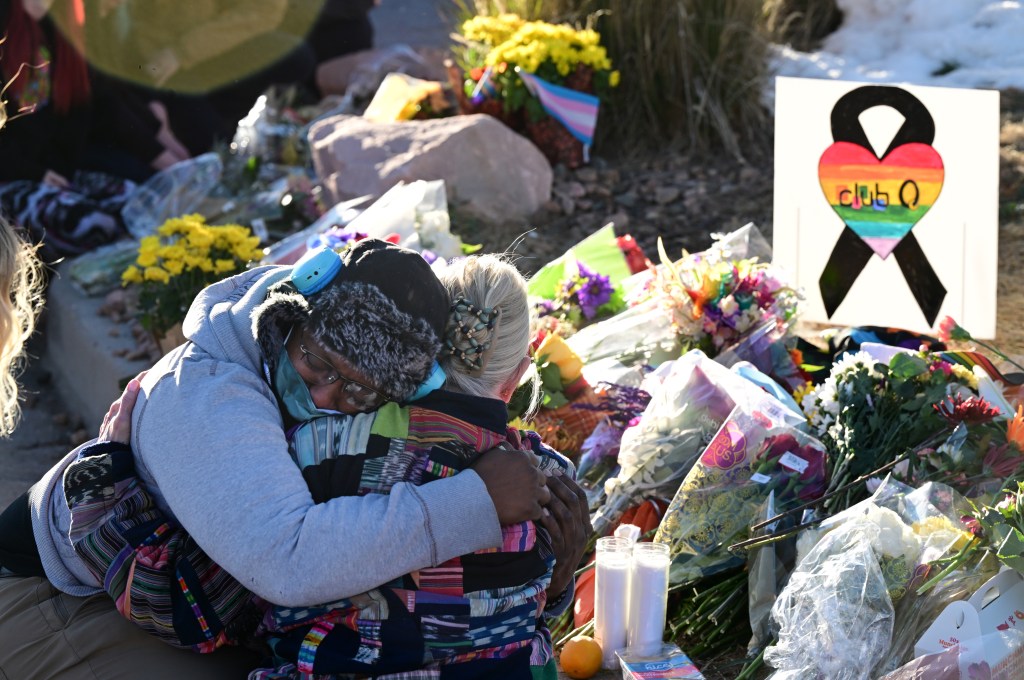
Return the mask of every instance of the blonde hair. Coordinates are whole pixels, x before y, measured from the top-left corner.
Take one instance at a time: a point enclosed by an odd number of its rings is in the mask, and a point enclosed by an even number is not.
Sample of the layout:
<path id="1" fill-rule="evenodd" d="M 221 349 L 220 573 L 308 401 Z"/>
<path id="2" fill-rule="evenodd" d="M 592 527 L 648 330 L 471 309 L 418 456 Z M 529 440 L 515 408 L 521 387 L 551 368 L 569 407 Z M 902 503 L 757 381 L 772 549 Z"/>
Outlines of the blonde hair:
<path id="1" fill-rule="evenodd" d="M 21 239 L 6 220 L 0 215 L 0 436 L 7 436 L 13 431 L 20 417 L 17 378 L 23 368 L 24 360 L 23 352 L 25 344 L 35 328 L 36 317 L 42 302 L 43 279 L 41 266 L 35 255 L 35 248 Z"/>
<path id="2" fill-rule="evenodd" d="M 530 320 L 526 280 L 506 256 L 491 254 L 471 256 L 455 261 L 437 274 L 453 302 L 461 296 L 477 308 L 490 308 L 500 313 L 494 329 L 484 328 L 474 336 L 479 343 L 492 343 L 481 371 L 475 370 L 456 355 L 442 348 L 440 362 L 447 375 L 447 387 L 451 390 L 482 397 L 500 398 L 499 391 L 527 355 L 530 338 Z M 468 349 L 466 337 L 454 331 L 454 320 L 450 316 L 446 336 L 457 351 Z M 533 405 L 537 399 L 537 386 L 534 380 Z"/>

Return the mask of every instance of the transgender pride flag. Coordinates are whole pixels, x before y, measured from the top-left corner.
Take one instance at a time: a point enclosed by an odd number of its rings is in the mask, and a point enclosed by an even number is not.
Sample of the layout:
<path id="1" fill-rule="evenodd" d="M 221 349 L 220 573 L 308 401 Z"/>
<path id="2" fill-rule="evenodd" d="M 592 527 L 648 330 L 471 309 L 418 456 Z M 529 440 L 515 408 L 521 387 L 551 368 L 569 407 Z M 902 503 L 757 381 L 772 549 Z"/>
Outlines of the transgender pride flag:
<path id="1" fill-rule="evenodd" d="M 600 100 L 595 96 L 555 85 L 517 68 L 518 74 L 532 94 L 537 97 L 547 113 L 563 124 L 573 136 L 577 138 L 584 145 L 584 158 L 589 159 L 589 148 L 593 141 Z"/>

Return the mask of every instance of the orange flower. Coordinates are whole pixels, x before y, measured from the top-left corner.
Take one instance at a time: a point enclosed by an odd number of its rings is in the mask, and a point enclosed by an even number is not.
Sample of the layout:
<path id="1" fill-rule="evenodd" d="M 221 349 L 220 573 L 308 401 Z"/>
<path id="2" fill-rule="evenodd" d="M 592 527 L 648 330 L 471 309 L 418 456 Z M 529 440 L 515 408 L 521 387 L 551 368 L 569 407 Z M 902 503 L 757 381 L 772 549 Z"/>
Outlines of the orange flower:
<path id="1" fill-rule="evenodd" d="M 1017 409 L 1016 414 L 1009 422 L 1007 428 L 1007 441 L 1015 445 L 1018 450 L 1024 452 L 1024 405 L 1019 405 Z"/>

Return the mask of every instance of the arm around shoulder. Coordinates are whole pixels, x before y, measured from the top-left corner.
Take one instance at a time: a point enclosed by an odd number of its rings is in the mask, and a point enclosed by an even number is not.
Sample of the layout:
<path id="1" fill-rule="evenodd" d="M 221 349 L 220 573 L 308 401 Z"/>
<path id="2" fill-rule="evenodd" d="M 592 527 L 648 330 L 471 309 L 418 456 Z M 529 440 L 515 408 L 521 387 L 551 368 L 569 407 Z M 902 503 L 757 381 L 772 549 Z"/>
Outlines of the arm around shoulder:
<path id="1" fill-rule="evenodd" d="M 226 362 L 187 359 L 150 386 L 146 402 L 140 406 L 134 430 L 136 456 L 171 512 L 209 556 L 260 597 L 284 606 L 303 606 L 355 595 L 401 575 L 471 551 L 500 544 L 500 535 L 494 510 L 480 477 L 467 473 L 419 487 L 399 483 L 389 496 L 346 497 L 315 505 L 299 469 L 289 456 L 277 405 L 264 379 L 244 367 Z M 325 564 L 332 568 L 310 570 L 309 564 Z M 474 518 L 471 530 L 464 526 L 466 516 Z"/>

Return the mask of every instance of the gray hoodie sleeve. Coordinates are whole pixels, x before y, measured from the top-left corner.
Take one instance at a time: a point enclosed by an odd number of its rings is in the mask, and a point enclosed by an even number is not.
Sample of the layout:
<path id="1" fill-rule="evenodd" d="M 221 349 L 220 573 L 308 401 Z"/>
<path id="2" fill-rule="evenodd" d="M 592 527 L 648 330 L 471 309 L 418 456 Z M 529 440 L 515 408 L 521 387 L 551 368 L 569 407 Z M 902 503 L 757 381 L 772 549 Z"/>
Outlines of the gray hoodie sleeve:
<path id="1" fill-rule="evenodd" d="M 133 446 L 141 474 L 158 498 L 213 559 L 260 597 L 282 606 L 301 606 L 339 599 L 363 592 L 404 574 L 470 552 L 500 545 L 501 535 L 497 515 L 482 480 L 472 471 L 419 487 L 398 483 L 388 496 L 346 497 L 315 505 L 297 466 L 289 456 L 277 405 L 265 381 L 233 362 L 184 358 L 164 374 L 148 375 L 134 413 Z"/>

